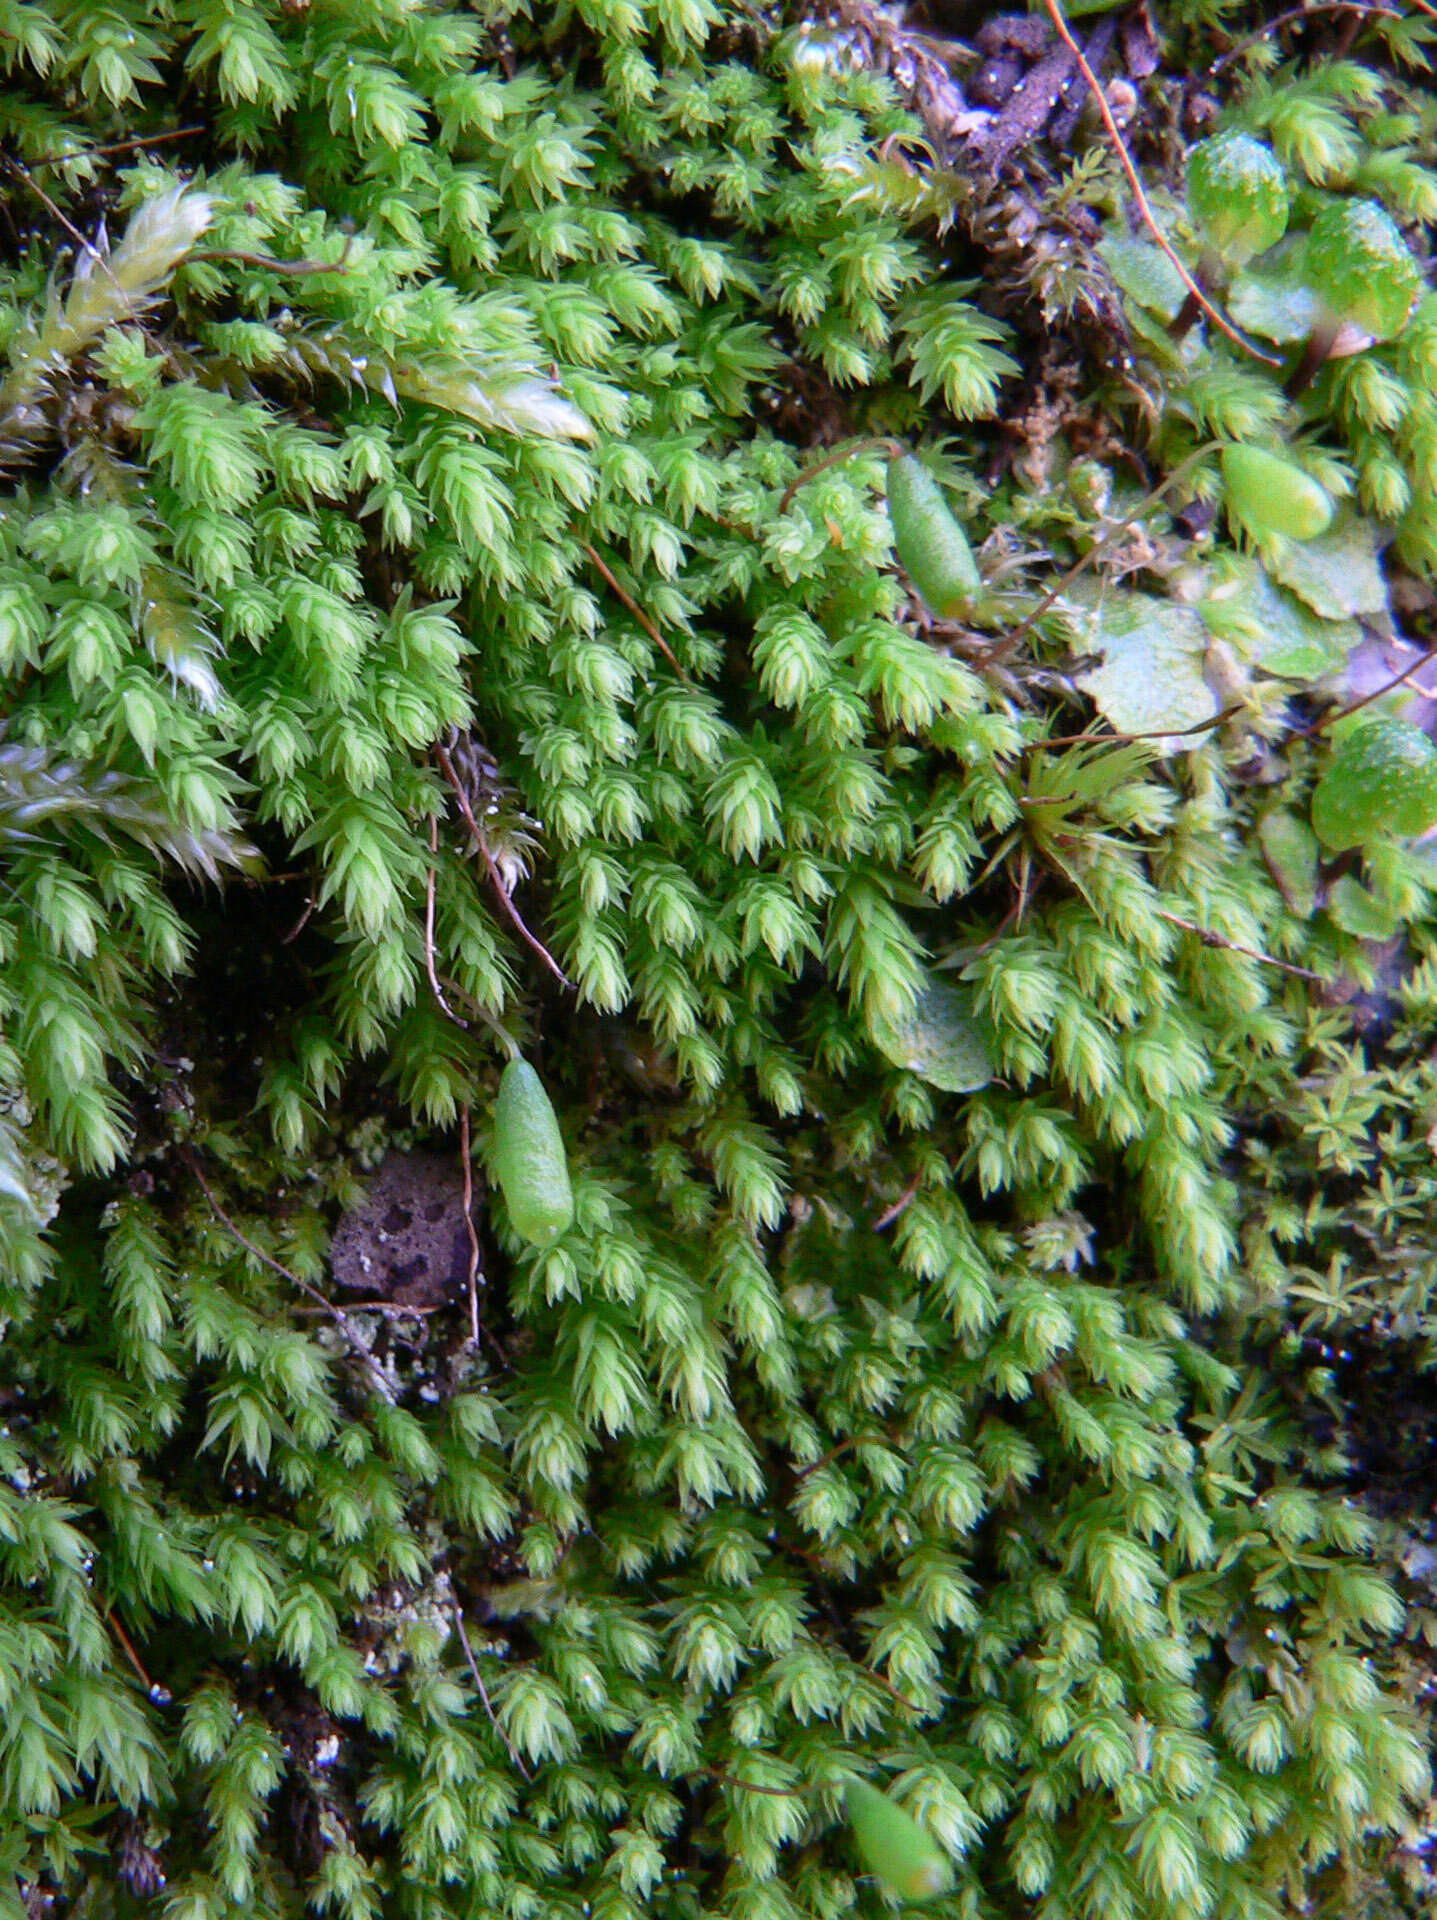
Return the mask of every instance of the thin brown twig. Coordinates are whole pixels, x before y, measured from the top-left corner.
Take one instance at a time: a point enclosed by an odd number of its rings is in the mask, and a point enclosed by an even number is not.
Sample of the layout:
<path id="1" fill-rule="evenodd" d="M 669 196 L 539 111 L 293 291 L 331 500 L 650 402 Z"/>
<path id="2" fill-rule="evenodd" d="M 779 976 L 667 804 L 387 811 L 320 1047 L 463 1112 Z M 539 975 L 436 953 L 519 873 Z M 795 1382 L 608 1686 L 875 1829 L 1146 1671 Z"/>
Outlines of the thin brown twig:
<path id="1" fill-rule="evenodd" d="M 232 262 L 280 272 L 296 277 L 327 273 L 348 274 L 347 262 L 353 245 L 353 236 L 347 236 L 338 260 L 333 263 L 303 259 L 289 260 L 238 250 L 206 249 L 190 252 L 186 261 Z"/>
<path id="2" fill-rule="evenodd" d="M 1209 66 L 1208 74 L 1217 75 L 1250 48 L 1285 26 L 1308 18 L 1315 13 L 1342 12 L 1398 18 L 1404 17 L 1400 9 L 1371 4 L 1366 0 L 1310 0 L 1310 4 L 1294 7 L 1270 20 L 1230 48 Z"/>
<path id="3" fill-rule="evenodd" d="M 583 549 L 611 589 L 656 645 L 685 684 L 691 684 L 689 676 L 652 619 L 625 590 L 611 569 L 590 542 L 581 541 Z"/>
<path id="4" fill-rule="evenodd" d="M 1183 728 L 1160 728 L 1128 733 L 1088 733 L 1048 737 L 1025 743 L 1020 750 L 1024 754 L 1039 752 L 1047 748 L 1091 744 L 1125 744 L 1144 740 L 1186 736 L 1209 731 L 1245 710 L 1244 703 L 1238 702 L 1220 710 L 1210 718 Z M 1040 796 L 1033 803 L 1043 804 Z"/>
<path id="5" fill-rule="evenodd" d="M 908 1712 L 920 1717 L 924 1714 L 925 1710 L 902 1694 L 894 1684 L 872 1668 L 859 1664 L 859 1671 L 885 1691 Z"/>
<path id="6" fill-rule="evenodd" d="M 792 480 L 781 497 L 777 510 L 777 517 L 782 517 L 799 490 L 834 465 L 874 446 L 885 446 L 896 452 L 899 443 L 884 436 L 870 436 L 862 440 L 833 450 L 814 465 L 804 470 Z"/>
<path id="7" fill-rule="evenodd" d="M 288 945 L 297 939 L 316 910 L 317 900 L 312 892 L 297 921 L 288 933 L 280 936 L 281 944 Z"/>
<path id="8" fill-rule="evenodd" d="M 1182 917 L 1163 910 L 1157 910 L 1157 917 L 1198 937 L 1204 945 L 1230 951 L 1310 981 L 1322 982 L 1323 976 L 1313 971 L 1282 960 L 1261 950 L 1232 941 L 1214 931 Z"/>
<path id="9" fill-rule="evenodd" d="M 1432 664 L 1437 657 L 1430 653 L 1424 653 L 1397 676 L 1347 707 L 1340 709 L 1318 721 L 1310 731 L 1310 737 L 1316 737 L 1341 721 L 1409 682 L 1422 667 Z M 1419 687 L 1414 690 L 1428 698 L 1437 697 L 1437 690 Z"/>
<path id="10" fill-rule="evenodd" d="M 812 1799 L 818 1790 L 814 1788 L 804 1789 L 789 1789 L 767 1786 L 742 1780 L 718 1768 L 706 1766 L 699 1770 L 722 1785 L 743 1791 L 771 1797 Z"/>
<path id="11" fill-rule="evenodd" d="M 478 1299 L 478 1282 L 481 1254 L 480 1247 L 472 1216 L 473 1180 L 471 1145 L 470 1110 L 466 1103 L 460 1113 L 464 1219 L 470 1245 L 467 1281 L 472 1343 L 479 1345 L 481 1333 Z"/>
<path id="12" fill-rule="evenodd" d="M 1225 336 L 1264 365 L 1281 366 L 1281 360 L 1259 349 L 1212 304 L 1158 225 L 1135 165 L 1097 77 L 1069 26 L 1058 0 L 1042 0 L 1059 35 L 1077 63 L 1101 117 L 1107 135 L 1127 179 L 1144 224 L 1177 271 L 1191 296 Z"/>
<path id="13" fill-rule="evenodd" d="M 850 1436 L 837 1444 L 817 1460 L 795 1473 L 795 1482 L 801 1482 L 811 1475 L 821 1470 L 843 1454 L 856 1446 L 866 1443 L 863 1436 Z"/>
<path id="14" fill-rule="evenodd" d="M 436 882 L 438 849 L 438 815 L 430 815 L 430 841 L 431 861 L 427 871 L 425 924 L 424 931 L 426 972 L 435 1001 L 445 1016 L 462 1029 L 467 1031 L 467 1023 L 451 1009 L 445 997 L 436 972 L 434 939 Z"/>
<path id="15" fill-rule="evenodd" d="M 219 1221 L 240 1245 L 255 1258 L 309 1298 L 334 1321 L 354 1354 L 360 1360 L 381 1398 L 392 1402 L 393 1394 L 388 1382 L 350 1324 L 346 1312 L 328 1299 L 318 1290 L 255 1244 L 226 1212 L 206 1177 L 194 1151 L 183 1147 L 182 1155 Z"/>
<path id="16" fill-rule="evenodd" d="M 106 256 L 95 243 L 87 238 L 56 203 L 35 181 L 25 166 L 7 156 L 0 156 L 0 160 L 12 172 L 18 175 L 75 242 L 82 252 L 94 262 L 120 295 L 127 309 L 134 311 L 133 297 L 116 276 Z"/>
<path id="17" fill-rule="evenodd" d="M 173 1697 L 169 1689 L 151 1679 L 141 1661 L 131 1641 L 111 1607 L 106 1607 L 105 1611 L 108 1622 L 126 1657 L 143 1684 L 150 1699 L 156 1704 L 168 1704 Z"/>
<path id="18" fill-rule="evenodd" d="M 523 941 L 537 955 L 560 984 L 572 991 L 572 983 L 547 949 L 526 926 L 516 907 L 494 860 L 483 831 L 473 813 L 448 751 L 442 744 L 437 743 L 434 750 L 442 770 L 453 791 L 462 816 L 470 829 L 485 865 L 488 876 L 508 918 Z"/>
<path id="19" fill-rule="evenodd" d="M 45 155 L 30 158 L 27 163 L 31 167 L 71 165 L 83 160 L 102 156 L 106 157 L 144 147 L 163 144 L 207 133 L 209 129 L 202 125 L 194 125 L 151 135 L 130 137 L 124 140 L 85 148 L 77 153 Z"/>
<path id="20" fill-rule="evenodd" d="M 871 1231 L 881 1232 L 896 1221 L 906 1210 L 915 1198 L 923 1179 L 923 1174 L 921 1170 L 913 1178 L 897 1200 L 892 1203 L 872 1224 Z"/>
<path id="21" fill-rule="evenodd" d="M 997 664 L 1008 657 L 1031 629 L 1057 602 L 1072 583 L 1114 547 L 1117 541 L 1130 530 L 1204 459 L 1221 445 L 1213 439 L 1192 452 L 1134 506 L 1130 513 L 1066 570 L 1054 585 L 1014 629 L 975 659 L 979 667 Z"/>
<path id="22" fill-rule="evenodd" d="M 526 1782 L 532 1781 L 533 1776 L 496 1715 L 469 1640 L 460 1608 L 456 1600 L 452 1605 L 453 1616 L 465 1657 L 487 1716 L 517 1769 Z"/>
<path id="23" fill-rule="evenodd" d="M 344 1311 L 354 1313 L 365 1311 L 374 1312 L 391 1319 L 414 1317 L 427 1317 L 446 1310 L 446 1303 L 425 1306 L 380 1300 L 350 1301 Z M 327 1301 L 323 1304 L 306 1305 L 296 1304 L 290 1310 L 299 1316 L 329 1314 L 335 1311 L 333 1304 Z"/>

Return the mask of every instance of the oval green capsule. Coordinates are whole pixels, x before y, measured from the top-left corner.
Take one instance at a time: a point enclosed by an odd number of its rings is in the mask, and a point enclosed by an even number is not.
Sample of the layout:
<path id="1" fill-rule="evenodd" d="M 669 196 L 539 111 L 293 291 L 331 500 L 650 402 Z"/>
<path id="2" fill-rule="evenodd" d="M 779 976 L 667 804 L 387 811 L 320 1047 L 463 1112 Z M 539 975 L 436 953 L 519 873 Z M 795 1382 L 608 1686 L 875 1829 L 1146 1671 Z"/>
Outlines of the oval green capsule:
<path id="1" fill-rule="evenodd" d="M 1290 206 L 1290 194 L 1285 170 L 1271 148 L 1240 131 L 1229 130 L 1199 144 L 1190 155 L 1188 170 L 1189 205 L 1208 242 L 1233 265 L 1238 265 L 1275 245 L 1286 230 Z"/>
<path id="2" fill-rule="evenodd" d="M 563 1139 L 552 1104 L 534 1067 L 516 1058 L 505 1067 L 493 1110 L 489 1171 L 503 1194 L 514 1229 L 529 1244 L 549 1246 L 572 1223 L 574 1204 Z"/>
<path id="3" fill-rule="evenodd" d="M 868 1867 L 891 1893 L 908 1902 L 925 1901 L 949 1890 L 954 1875 L 949 1858 L 923 1826 L 880 1791 L 863 1782 L 851 1782 L 846 1789 L 847 1812 L 859 1852 Z"/>
<path id="4" fill-rule="evenodd" d="M 901 450 L 890 457 L 887 476 L 888 509 L 898 556 L 914 587 L 935 615 L 946 620 L 962 618 L 972 611 L 982 592 L 982 582 L 966 534 L 950 511 L 935 479 L 912 454 Z"/>
<path id="5" fill-rule="evenodd" d="M 1306 252 L 1306 276 L 1335 319 L 1344 319 L 1379 341 L 1401 332 L 1423 287 L 1422 268 L 1387 211 L 1372 200 L 1335 200 L 1320 210 L 1312 224 Z"/>
<path id="6" fill-rule="evenodd" d="M 1262 448 L 1233 444 L 1222 448 L 1221 461 L 1230 509 L 1250 532 L 1279 534 L 1298 540 L 1313 539 L 1325 531 L 1332 520 L 1333 502 L 1324 489 L 1296 464 Z"/>

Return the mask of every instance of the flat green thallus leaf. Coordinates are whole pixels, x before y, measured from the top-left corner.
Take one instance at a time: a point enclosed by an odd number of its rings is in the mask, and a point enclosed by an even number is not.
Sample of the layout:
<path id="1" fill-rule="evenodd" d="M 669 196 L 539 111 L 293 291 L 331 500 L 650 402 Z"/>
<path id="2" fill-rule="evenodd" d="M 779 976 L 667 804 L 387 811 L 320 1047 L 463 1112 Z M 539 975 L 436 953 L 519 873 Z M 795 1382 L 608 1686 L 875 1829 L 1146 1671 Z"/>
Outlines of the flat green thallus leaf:
<path id="1" fill-rule="evenodd" d="M 889 1060 L 946 1092 L 968 1092 L 988 1085 L 995 1069 L 971 1016 L 969 1000 L 960 990 L 940 981 L 929 981 L 907 1019 L 882 1022 L 874 1034 L 877 1045 Z"/>

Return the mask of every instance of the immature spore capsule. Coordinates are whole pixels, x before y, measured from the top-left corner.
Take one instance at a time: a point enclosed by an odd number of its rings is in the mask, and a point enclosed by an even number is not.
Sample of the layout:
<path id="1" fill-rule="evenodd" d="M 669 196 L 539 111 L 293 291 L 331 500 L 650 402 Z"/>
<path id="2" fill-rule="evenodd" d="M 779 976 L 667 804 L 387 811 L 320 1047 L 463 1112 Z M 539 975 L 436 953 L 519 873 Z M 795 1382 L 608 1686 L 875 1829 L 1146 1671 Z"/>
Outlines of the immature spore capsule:
<path id="1" fill-rule="evenodd" d="M 864 1782 L 850 1782 L 846 1789 L 846 1807 L 856 1843 L 865 1863 L 887 1889 L 908 1903 L 926 1900 L 948 1891 L 953 1878 L 951 1861 L 924 1827 L 883 1793 Z"/>
<path id="2" fill-rule="evenodd" d="M 1246 134 L 1231 129 L 1197 145 L 1190 158 L 1188 172 L 1189 207 L 1202 228 L 1204 240 L 1234 267 L 1275 245 L 1287 229 L 1290 195 L 1285 170 L 1272 149 Z"/>
<path id="3" fill-rule="evenodd" d="M 961 619 L 971 613 L 982 592 L 982 582 L 966 534 L 950 511 L 935 479 L 910 452 L 895 450 L 889 461 L 887 479 L 888 509 L 898 556 L 909 578 L 933 613 L 943 619 Z"/>
<path id="4" fill-rule="evenodd" d="M 1234 444 L 1222 448 L 1221 460 L 1229 507 L 1244 527 L 1254 534 L 1276 534 L 1298 540 L 1314 539 L 1327 530 L 1333 515 L 1333 503 L 1328 493 L 1297 464 L 1263 448 Z"/>
<path id="5" fill-rule="evenodd" d="M 1371 200 L 1343 200 L 1327 204 L 1313 220 L 1306 253 L 1307 277 L 1335 320 L 1346 320 L 1376 340 L 1385 340 L 1400 332 L 1423 285 L 1422 269 L 1387 211 Z"/>
<path id="6" fill-rule="evenodd" d="M 565 1148 L 555 1112 L 537 1072 L 528 1062 L 513 1058 L 504 1069 L 493 1111 L 489 1169 L 504 1198 L 514 1230 L 528 1243 L 541 1247 L 551 1245 L 572 1223 L 574 1206 Z"/>

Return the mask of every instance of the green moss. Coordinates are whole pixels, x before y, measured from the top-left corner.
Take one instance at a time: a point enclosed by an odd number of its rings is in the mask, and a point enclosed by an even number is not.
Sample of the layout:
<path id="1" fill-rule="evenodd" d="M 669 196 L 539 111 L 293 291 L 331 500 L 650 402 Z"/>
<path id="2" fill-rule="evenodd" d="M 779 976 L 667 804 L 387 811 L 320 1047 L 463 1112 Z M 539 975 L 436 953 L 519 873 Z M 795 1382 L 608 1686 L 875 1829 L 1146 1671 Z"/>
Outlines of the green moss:
<path id="1" fill-rule="evenodd" d="M 216 1920 L 323 1913 L 772 1919 L 881 1909 L 844 1835 L 848 1783 L 881 1777 L 953 1860 L 955 1915 L 1264 1920 L 1333 1860 L 1357 1872 L 1424 1793 L 1422 1742 L 1382 1662 L 1400 1616 L 1361 1512 L 1324 1487 L 1254 1350 L 1270 1342 L 1251 1290 L 1310 1173 L 1260 1163 L 1270 1129 L 1366 1128 L 1426 1097 L 1410 1074 L 1367 1087 L 1361 1121 L 1311 1082 L 1313 975 L 1364 960 L 1333 912 L 1288 904 L 1251 840 L 1253 742 L 1282 741 L 1293 809 L 1325 752 L 1278 722 L 1289 688 L 1228 649 L 1248 725 L 1157 745 L 1094 743 L 1070 696 L 1063 637 L 1131 570 L 1125 477 L 1051 444 L 986 498 L 974 426 L 936 461 L 984 555 L 986 635 L 924 624 L 893 562 L 875 437 L 990 419 L 1020 344 L 948 269 L 922 192 L 874 190 L 918 127 L 891 81 L 737 5 L 635 0 L 511 13 L 366 1 L 45 4 L 6 12 L 0 126 L 33 175 L 11 198 L 34 231 L 3 271 L 0 816 L 0 1859 L 0 1908 Z M 574 1224 L 538 1250 L 486 1201 L 423 1300 L 346 1296 L 326 1251 L 389 1148 L 443 1151 L 462 1228 L 460 1126 L 476 1167 L 509 1043 L 540 1068 L 571 1162 Z M 1335 494 L 1388 406 L 1404 555 L 1423 564 L 1434 495 L 1420 439 L 1430 302 L 1358 374 L 1329 370 L 1297 412 L 1269 370 L 1140 334 L 1167 400 L 1151 452 L 1202 490 L 1216 469 L 1198 442 L 1304 429 L 1304 471 Z M 1373 87 L 1256 93 L 1252 121 L 1309 183 L 1382 157 Z M 891 1042 L 946 971 L 993 1077 L 965 1094 L 895 1060 Z M 1340 552 L 1263 553 L 1265 590 L 1346 635 L 1330 582 L 1377 577 L 1371 530 L 1353 522 Z M 1425 939 L 1427 869 L 1389 833 L 1362 847 L 1377 904 Z M 1154 577 L 1181 587 L 1161 502 L 1140 508 Z M 1102 589 L 1043 604 L 1061 564 L 1085 560 Z M 52 265 L 99 198 L 110 243 Z M 855 453 L 817 472 L 819 430 Z"/>

